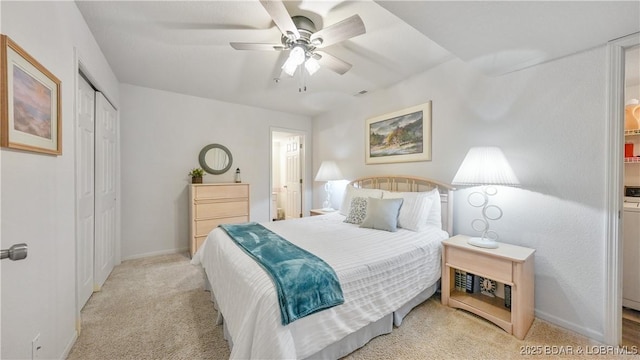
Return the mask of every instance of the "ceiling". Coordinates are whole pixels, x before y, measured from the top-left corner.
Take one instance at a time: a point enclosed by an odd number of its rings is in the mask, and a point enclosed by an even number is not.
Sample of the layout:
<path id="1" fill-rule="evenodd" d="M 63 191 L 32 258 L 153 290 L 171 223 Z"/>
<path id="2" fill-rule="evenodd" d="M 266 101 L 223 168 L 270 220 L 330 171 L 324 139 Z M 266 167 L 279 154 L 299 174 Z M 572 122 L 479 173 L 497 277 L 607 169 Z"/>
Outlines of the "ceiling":
<path id="1" fill-rule="evenodd" d="M 387 87 L 457 57 L 488 75 L 499 75 L 597 46 L 619 37 L 640 31 L 640 1 L 505 2 L 417 1 L 286 1 L 285 5 L 290 14 L 308 16 L 320 30 L 357 13 L 362 19 L 367 33 L 327 47 L 322 50 L 354 65 L 346 74 L 340 75 L 324 68 L 306 79 L 307 92 L 299 92 L 300 79 L 283 75 L 277 84 L 273 79 L 280 76 L 281 51 L 234 51 L 229 42 L 279 43 L 281 34 L 262 5 L 256 0 L 217 1 L 75 1 L 119 81 L 129 84 L 309 116 L 314 116 L 352 101 L 362 91 L 370 92 Z"/>

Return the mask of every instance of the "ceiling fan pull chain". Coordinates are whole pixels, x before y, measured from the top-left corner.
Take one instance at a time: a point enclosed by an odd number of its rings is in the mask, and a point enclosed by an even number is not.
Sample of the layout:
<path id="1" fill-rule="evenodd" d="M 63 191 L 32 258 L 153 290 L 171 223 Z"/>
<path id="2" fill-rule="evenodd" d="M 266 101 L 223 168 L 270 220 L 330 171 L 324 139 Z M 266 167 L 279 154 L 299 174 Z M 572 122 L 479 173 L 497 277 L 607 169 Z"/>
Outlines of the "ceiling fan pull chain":
<path id="1" fill-rule="evenodd" d="M 300 77 L 299 92 L 302 92 L 304 88 L 304 92 L 306 92 L 305 75 L 305 69 L 303 65 L 300 65 L 298 69 L 300 73 Z"/>

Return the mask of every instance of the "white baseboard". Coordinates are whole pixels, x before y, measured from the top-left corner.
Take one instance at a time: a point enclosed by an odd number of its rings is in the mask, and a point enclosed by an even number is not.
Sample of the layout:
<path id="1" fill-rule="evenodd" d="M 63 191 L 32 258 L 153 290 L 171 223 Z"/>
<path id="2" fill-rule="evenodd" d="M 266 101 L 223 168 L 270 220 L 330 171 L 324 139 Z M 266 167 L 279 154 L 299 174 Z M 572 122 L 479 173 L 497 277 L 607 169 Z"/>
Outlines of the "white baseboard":
<path id="1" fill-rule="evenodd" d="M 60 358 L 61 359 L 67 359 L 73 346 L 78 338 L 78 334 L 77 331 L 74 330 L 70 340 L 65 347 L 65 348 Z"/>
<path id="2" fill-rule="evenodd" d="M 549 314 L 545 312 L 540 311 L 536 309 L 535 312 L 535 317 L 539 318 L 553 324 L 572 331 L 587 337 L 593 340 L 604 343 L 604 334 L 595 330 L 584 327 Z"/>
<path id="3" fill-rule="evenodd" d="M 122 258 L 122 261 L 137 259 L 155 256 L 173 254 L 180 253 L 184 253 L 189 251 L 189 248 L 184 248 L 174 249 L 164 250 L 146 253 L 133 255 L 125 257 Z"/>

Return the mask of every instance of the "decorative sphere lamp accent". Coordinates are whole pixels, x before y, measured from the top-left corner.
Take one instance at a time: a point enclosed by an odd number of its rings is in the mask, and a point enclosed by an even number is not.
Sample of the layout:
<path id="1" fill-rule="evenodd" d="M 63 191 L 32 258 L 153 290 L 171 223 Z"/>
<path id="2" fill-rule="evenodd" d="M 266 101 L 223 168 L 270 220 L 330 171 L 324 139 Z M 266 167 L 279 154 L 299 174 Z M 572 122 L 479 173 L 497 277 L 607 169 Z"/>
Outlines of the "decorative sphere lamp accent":
<path id="1" fill-rule="evenodd" d="M 315 181 L 326 181 L 325 187 L 326 197 L 325 201 L 323 203 L 322 211 L 332 211 L 336 210 L 331 207 L 331 181 L 339 180 L 343 180 L 344 178 L 340 170 L 334 161 L 323 161 L 315 177 Z"/>
<path id="2" fill-rule="evenodd" d="M 474 186 L 483 185 L 482 191 L 471 192 L 467 200 L 472 207 L 482 207 L 482 219 L 474 219 L 471 224 L 473 229 L 482 233 L 482 237 L 473 237 L 468 240 L 469 244 L 485 248 L 497 248 L 499 236 L 494 230 L 490 230 L 489 220 L 499 220 L 503 214 L 502 209 L 495 205 L 489 205 L 489 196 L 497 195 L 497 189 L 494 185 L 518 186 L 519 182 L 502 151 L 497 147 L 474 147 L 469 150 L 452 181 L 452 185 Z"/>

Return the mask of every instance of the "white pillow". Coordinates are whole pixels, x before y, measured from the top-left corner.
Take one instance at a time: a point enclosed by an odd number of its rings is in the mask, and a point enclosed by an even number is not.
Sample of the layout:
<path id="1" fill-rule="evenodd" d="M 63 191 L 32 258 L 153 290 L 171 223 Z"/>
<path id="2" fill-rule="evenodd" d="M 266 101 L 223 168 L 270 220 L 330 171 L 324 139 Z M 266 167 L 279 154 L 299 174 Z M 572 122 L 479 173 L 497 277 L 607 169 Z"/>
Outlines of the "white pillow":
<path id="1" fill-rule="evenodd" d="M 384 199 L 402 198 L 404 200 L 398 218 L 398 225 L 399 227 L 414 231 L 423 231 L 427 226 L 427 220 L 433 205 L 432 195 L 428 192 L 391 192 L 385 191 L 383 195 Z"/>
<path id="2" fill-rule="evenodd" d="M 427 225 L 431 225 L 437 227 L 438 229 L 442 229 L 442 215 L 441 217 L 442 206 L 440 194 L 437 188 L 425 193 L 430 195 L 432 201 L 432 205 L 427 218 Z"/>
<path id="3" fill-rule="evenodd" d="M 366 189 L 356 188 L 352 185 L 348 185 L 345 190 L 344 197 L 340 209 L 340 213 L 343 215 L 348 216 L 350 210 L 351 202 L 354 197 L 362 197 L 366 198 L 370 197 L 380 199 L 382 198 L 382 190 L 376 189 Z"/>

